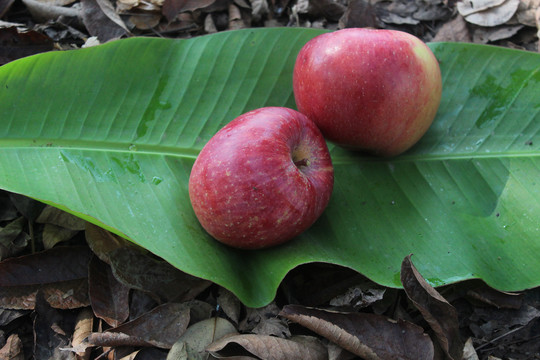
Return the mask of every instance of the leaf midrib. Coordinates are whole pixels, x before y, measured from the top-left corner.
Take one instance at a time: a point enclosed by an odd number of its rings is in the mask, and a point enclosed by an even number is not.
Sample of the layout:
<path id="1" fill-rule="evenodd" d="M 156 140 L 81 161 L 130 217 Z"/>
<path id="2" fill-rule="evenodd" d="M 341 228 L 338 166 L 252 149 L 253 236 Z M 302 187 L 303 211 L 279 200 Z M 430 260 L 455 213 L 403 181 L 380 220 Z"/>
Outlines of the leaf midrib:
<path id="1" fill-rule="evenodd" d="M 149 155 L 172 156 L 186 158 L 195 160 L 198 155 L 200 149 L 160 145 L 139 144 L 135 143 L 102 141 L 63 140 L 53 139 L 41 139 L 37 141 L 25 139 L 2 139 L 0 142 L 0 149 L 37 149 L 57 149 L 83 151 L 92 151 L 141 154 Z M 374 156 L 364 155 L 358 155 L 344 156 L 339 154 L 332 156 L 334 165 L 346 165 L 360 163 L 389 162 L 393 163 L 438 161 L 461 160 L 475 159 L 480 160 L 485 159 L 540 158 L 540 151 L 507 151 L 505 152 L 473 153 L 429 154 L 406 154 L 398 157 L 390 158 L 378 158 Z"/>

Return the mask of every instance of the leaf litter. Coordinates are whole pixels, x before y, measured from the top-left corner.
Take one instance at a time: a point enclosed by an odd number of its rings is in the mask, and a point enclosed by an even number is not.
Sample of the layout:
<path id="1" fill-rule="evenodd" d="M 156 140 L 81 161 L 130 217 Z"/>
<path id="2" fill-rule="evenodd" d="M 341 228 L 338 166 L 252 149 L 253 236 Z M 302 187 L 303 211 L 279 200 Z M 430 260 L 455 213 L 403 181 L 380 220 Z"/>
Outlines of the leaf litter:
<path id="1" fill-rule="evenodd" d="M 537 288 L 519 294 L 499 292 L 478 281 L 471 281 L 435 289 L 415 269 L 412 255 L 403 260 L 401 275 L 404 290 L 384 288 L 349 269 L 327 264 L 308 264 L 292 270 L 284 280 L 274 301 L 263 308 L 246 308 L 231 292 L 215 284 L 183 273 L 146 251 L 94 225 L 83 223 L 53 208 L 20 198 L 12 202 L 8 193 L 2 193 L 4 219 L 0 221 L 0 228 L 14 227 L 11 239 L 25 233 L 26 245 L 0 262 L 0 353 L 7 359 L 76 359 L 118 358 L 145 359 L 204 359 L 219 358 L 268 359 L 486 359 L 493 356 L 527 359 L 532 354 L 539 354 L 540 294 Z M 77 233 L 47 248 L 44 234 L 47 224 Z M 30 237 L 29 226 L 35 227 Z"/>
<path id="2" fill-rule="evenodd" d="M 405 258 L 402 274 L 404 290 L 383 288 L 351 270 L 327 264 L 308 264 L 292 270 L 284 280 L 273 303 L 259 309 L 246 308 L 233 294 L 215 284 L 182 273 L 145 251 L 111 233 L 21 195 L 0 191 L 0 358 L 13 359 L 43 358 L 58 359 L 70 358 L 179 359 L 238 358 L 251 359 L 357 359 L 458 358 L 462 352 L 464 359 L 528 359 L 540 356 L 540 290 L 534 289 L 518 294 L 497 292 L 477 280 L 451 285 L 435 290 L 415 270 L 409 257 Z M 207 0 L 203 1 L 177 0 L 72 0 L 66 1 L 26 0 L 21 4 L 8 0 L 0 2 L 0 60 L 4 63 L 42 51 L 77 48 L 132 35 L 183 38 L 245 27 L 296 26 L 332 29 L 361 26 L 402 30 L 413 33 L 425 41 L 457 41 L 487 43 L 539 52 L 540 6 L 539 0 L 475 0 L 471 1 L 435 0 L 394 1 L 366 0 Z"/>

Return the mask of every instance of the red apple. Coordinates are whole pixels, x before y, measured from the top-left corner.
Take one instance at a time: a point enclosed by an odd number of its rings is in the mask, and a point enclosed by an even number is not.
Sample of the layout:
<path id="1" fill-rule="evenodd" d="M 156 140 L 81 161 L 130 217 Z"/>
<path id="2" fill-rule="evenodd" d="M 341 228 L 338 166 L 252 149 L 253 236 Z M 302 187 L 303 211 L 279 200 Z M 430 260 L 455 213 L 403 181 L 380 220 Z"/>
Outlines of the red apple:
<path id="1" fill-rule="evenodd" d="M 194 163 L 189 180 L 189 195 L 195 213 L 203 228 L 216 239 L 233 247 L 249 249 L 264 248 L 282 243 L 303 232 L 315 222 L 328 204 L 333 186 L 333 167 L 325 140 L 316 125 L 304 115 L 294 110 L 280 107 L 268 107 L 251 111 L 238 117 L 217 132 L 204 147 Z"/>
<path id="2" fill-rule="evenodd" d="M 347 148 L 361 150 L 384 156 L 398 155 L 413 146 L 425 133 L 433 121 L 440 103 L 442 84 L 440 70 L 437 60 L 427 45 L 415 36 L 400 31 L 351 28 L 320 35 L 312 39 L 301 49 L 295 64 L 293 76 L 294 94 L 298 110 L 314 121 L 328 140 Z"/>

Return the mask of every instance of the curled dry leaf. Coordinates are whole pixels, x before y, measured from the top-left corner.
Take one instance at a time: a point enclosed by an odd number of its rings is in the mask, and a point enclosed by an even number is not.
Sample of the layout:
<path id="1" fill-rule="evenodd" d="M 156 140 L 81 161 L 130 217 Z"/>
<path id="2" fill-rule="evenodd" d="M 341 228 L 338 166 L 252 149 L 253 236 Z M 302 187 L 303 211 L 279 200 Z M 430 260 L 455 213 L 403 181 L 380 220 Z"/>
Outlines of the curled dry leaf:
<path id="1" fill-rule="evenodd" d="M 301 336 L 290 339 L 284 339 L 271 336 L 248 334 L 242 334 L 223 338 L 211 344 L 206 350 L 213 356 L 219 358 L 237 358 L 243 356 L 254 356 L 261 359 L 270 360 L 283 360 L 294 359 L 317 360 L 326 360 L 328 357 L 326 348 L 315 337 L 307 337 Z M 239 350 L 238 346 L 242 347 Z"/>
<path id="2" fill-rule="evenodd" d="M 110 40 L 119 38 L 130 33 L 124 22 L 116 12 L 112 4 L 109 0 L 82 0 L 82 20 L 90 35 L 97 36 L 102 43 Z"/>
<path id="3" fill-rule="evenodd" d="M 92 333 L 93 323 L 93 319 L 94 319 L 92 310 L 89 308 L 85 308 L 80 311 L 77 317 L 74 330 L 72 344 L 73 347 L 76 348 L 83 343 L 84 339 Z M 90 358 L 90 353 L 89 349 L 86 349 L 77 353 L 79 360 L 86 360 Z"/>
<path id="4" fill-rule="evenodd" d="M 540 14 L 540 0 L 521 0 L 520 4 L 516 13 L 516 17 L 519 23 L 528 26 L 533 27 L 537 27 L 537 24 L 535 20 L 535 14 L 538 13 Z"/>
<path id="5" fill-rule="evenodd" d="M 389 359 L 432 360 L 434 356 L 433 344 L 428 335 L 424 333 L 422 328 L 414 324 L 401 320 L 395 321 L 384 316 L 367 313 L 343 313 L 304 307 L 297 305 L 286 305 L 280 315 L 292 321 L 296 322 L 333 342 L 345 349 L 365 359 Z"/>
<path id="6" fill-rule="evenodd" d="M 458 11 L 462 16 L 466 16 L 475 13 L 483 11 L 502 5 L 507 0 L 468 0 L 464 1 L 460 1 L 456 4 Z"/>
<path id="7" fill-rule="evenodd" d="M 26 219 L 22 216 L 7 224 L 6 226 L 2 228 L 0 226 L 0 261 L 16 254 L 24 249 L 28 243 L 30 236 L 23 231 L 24 226 L 26 223 Z M 0 59 L 2 56 L 0 53 Z M 0 35 L 1 38 L 1 32 Z"/>
<path id="8" fill-rule="evenodd" d="M 9 336 L 4 345 L 0 350 L 0 359 L 9 360 L 25 360 L 23 349 L 23 345 L 21 340 L 17 334 L 13 334 Z"/>
<path id="9" fill-rule="evenodd" d="M 266 306 L 261 308 L 247 308 L 246 317 L 239 323 L 239 330 L 244 333 L 252 333 L 260 335 L 271 335 L 284 338 L 290 337 L 291 335 L 289 328 L 285 321 L 278 317 L 280 310 L 274 302 L 273 302 Z"/>
<path id="10" fill-rule="evenodd" d="M 67 229 L 80 231 L 85 229 L 86 221 L 73 215 L 63 211 L 59 209 L 48 205 L 43 210 L 36 220 L 37 223 L 47 224 L 51 224 Z"/>
<path id="11" fill-rule="evenodd" d="M 410 300 L 411 300 L 434 331 L 443 350 L 450 360 L 461 360 L 464 345 L 460 338 L 458 317 L 456 309 L 450 304 L 421 276 L 412 263 L 410 254 L 402 261 L 401 274 L 401 281 L 405 291 Z"/>
<path id="12" fill-rule="evenodd" d="M 98 258 L 108 264 L 110 264 L 109 256 L 112 251 L 118 249 L 128 247 L 135 247 L 132 243 L 96 225 L 86 222 L 85 227 L 85 235 L 87 243 L 94 254 L 98 256 Z"/>
<path id="13" fill-rule="evenodd" d="M 237 334 L 236 327 L 226 319 L 216 317 L 203 320 L 192 325 L 185 332 L 176 342 L 173 346 L 167 358 L 169 360 L 175 360 L 179 357 L 172 357 L 176 354 L 184 352 L 186 353 L 187 359 L 196 359 L 203 358 L 206 354 L 206 348 L 212 343 L 230 334 Z"/>
<path id="14" fill-rule="evenodd" d="M 465 20 L 473 24 L 487 27 L 491 27 L 500 25 L 504 24 L 509 21 L 516 12 L 519 6 L 520 0 L 506 0 L 501 4 L 496 6 L 490 7 L 484 10 L 471 13 L 467 15 L 462 15 L 467 12 L 460 11 L 461 15 L 465 16 Z M 464 4 L 468 2 L 460 2 L 458 5 L 458 12 L 459 10 L 459 4 Z"/>
<path id="15" fill-rule="evenodd" d="M 217 302 L 218 306 L 222 309 L 226 316 L 230 319 L 236 324 L 238 324 L 240 318 L 240 314 L 242 309 L 242 304 L 238 298 L 232 293 L 226 289 L 221 286 L 218 291 Z"/>
<path id="16" fill-rule="evenodd" d="M 448 22 L 443 24 L 436 34 L 432 41 L 435 42 L 443 41 L 464 42 L 471 42 L 471 36 L 467 27 L 467 23 L 462 16 L 458 14 L 455 18 Z"/>
<path id="17" fill-rule="evenodd" d="M 479 360 L 479 358 L 474 348 L 472 338 L 470 338 L 465 342 L 462 360 Z"/>
<path id="18" fill-rule="evenodd" d="M 42 238 L 43 244 L 45 249 L 50 249 L 59 243 L 67 241 L 73 238 L 77 234 L 79 233 L 79 230 L 73 230 L 65 228 L 52 224 L 45 224 L 43 229 Z"/>

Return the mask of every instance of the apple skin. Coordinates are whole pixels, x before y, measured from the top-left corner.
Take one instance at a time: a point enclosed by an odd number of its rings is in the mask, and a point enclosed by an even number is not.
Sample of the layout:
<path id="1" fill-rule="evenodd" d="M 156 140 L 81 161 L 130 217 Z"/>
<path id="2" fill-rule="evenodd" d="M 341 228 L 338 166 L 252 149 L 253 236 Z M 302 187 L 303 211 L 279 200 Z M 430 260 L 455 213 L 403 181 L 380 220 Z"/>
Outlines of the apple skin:
<path id="1" fill-rule="evenodd" d="M 319 35 L 306 43 L 297 57 L 293 74 L 293 90 L 298 110 L 314 121 L 327 139 L 346 148 L 365 151 L 376 155 L 393 156 L 400 154 L 415 144 L 425 133 L 433 122 L 441 99 L 442 84 L 439 64 L 428 46 L 415 36 L 400 31 L 357 28 L 349 28 Z"/>
<path id="2" fill-rule="evenodd" d="M 332 192 L 334 179 L 331 158 L 324 138 L 315 124 L 304 115 L 294 110 L 280 107 L 267 107 L 251 111 L 238 117 L 218 131 L 202 149 L 192 168 L 189 181 L 189 196 L 195 213 L 203 228 L 217 240 L 233 247 L 247 249 L 259 249 L 284 243 L 309 228 L 319 217 L 327 206 Z"/>

